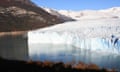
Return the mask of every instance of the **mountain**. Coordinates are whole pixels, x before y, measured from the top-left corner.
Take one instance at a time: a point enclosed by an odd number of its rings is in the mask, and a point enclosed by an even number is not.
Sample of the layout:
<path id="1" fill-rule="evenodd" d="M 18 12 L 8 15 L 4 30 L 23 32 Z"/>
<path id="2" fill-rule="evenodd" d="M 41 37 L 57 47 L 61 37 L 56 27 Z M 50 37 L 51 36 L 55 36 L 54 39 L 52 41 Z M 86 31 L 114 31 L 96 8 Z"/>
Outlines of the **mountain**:
<path id="1" fill-rule="evenodd" d="M 70 11 L 66 10 L 59 10 L 58 12 L 63 15 L 70 17 L 77 20 L 84 19 L 94 19 L 107 18 L 119 18 L 120 16 L 120 7 L 114 7 L 112 8 L 100 10 L 90 10 L 76 11 L 72 11 L 68 10 Z"/>
<path id="2" fill-rule="evenodd" d="M 39 7 L 34 4 L 34 3 L 30 1 L 32 0 L 0 0 L 0 32 L 18 31 L 26 31 L 30 30 L 37 29 L 49 26 L 56 24 L 62 23 L 68 21 L 74 21 L 84 19 L 98 19 L 105 18 L 103 19 L 108 18 L 119 18 L 120 16 L 120 7 L 116 7 L 108 9 L 102 10 L 88 10 L 78 11 L 62 10 L 57 10 L 43 7 Z"/>
<path id="3" fill-rule="evenodd" d="M 112 8 L 100 10 L 85 10 L 79 11 L 65 10 L 57 10 L 48 8 L 44 8 L 47 12 L 53 15 L 55 15 L 61 18 L 66 19 L 80 20 L 83 19 L 96 19 L 105 18 L 103 19 L 108 18 L 119 18 L 120 16 L 120 7 L 114 7 Z"/>
<path id="4" fill-rule="evenodd" d="M 39 7 L 38 7 L 33 3 L 29 0 L 0 0 L 0 32 L 18 31 L 23 31 L 35 29 L 48 26 L 55 24 L 61 23 L 65 22 L 65 20 L 57 17 L 58 16 L 52 15 L 50 14 L 43 9 Z"/>
<path id="5" fill-rule="evenodd" d="M 0 3 L 0 5 L 5 7 L 17 5 L 17 1 L 19 3 L 23 3 L 23 4 L 35 6 L 36 5 L 29 0 L 1 0 Z"/>
<path id="6" fill-rule="evenodd" d="M 61 19 L 65 20 L 66 21 L 74 21 L 76 20 L 71 17 L 69 17 L 65 15 L 64 16 L 61 12 L 60 14 L 58 10 L 57 10 L 45 7 L 43 7 L 43 9 L 52 15 L 54 15 Z"/>

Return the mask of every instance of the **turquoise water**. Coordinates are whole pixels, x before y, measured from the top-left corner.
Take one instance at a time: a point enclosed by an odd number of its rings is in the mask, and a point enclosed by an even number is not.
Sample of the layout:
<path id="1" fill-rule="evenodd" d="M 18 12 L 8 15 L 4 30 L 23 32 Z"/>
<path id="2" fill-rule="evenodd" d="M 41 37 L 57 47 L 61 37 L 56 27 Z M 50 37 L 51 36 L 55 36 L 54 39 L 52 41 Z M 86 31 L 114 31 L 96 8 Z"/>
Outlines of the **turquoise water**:
<path id="1" fill-rule="evenodd" d="M 30 44 L 29 47 L 29 53 L 28 51 L 30 59 L 34 60 L 35 61 L 45 61 L 47 60 L 57 62 L 61 61 L 65 63 L 67 62 L 71 62 L 74 61 L 75 63 L 79 63 L 77 62 L 81 61 L 88 64 L 91 63 L 92 63 L 96 64 L 102 68 L 111 68 L 120 69 L 120 55 L 118 54 L 104 52 L 98 51 L 91 51 L 89 48 L 88 50 L 77 48 L 71 45 L 61 45 L 45 44 Z"/>

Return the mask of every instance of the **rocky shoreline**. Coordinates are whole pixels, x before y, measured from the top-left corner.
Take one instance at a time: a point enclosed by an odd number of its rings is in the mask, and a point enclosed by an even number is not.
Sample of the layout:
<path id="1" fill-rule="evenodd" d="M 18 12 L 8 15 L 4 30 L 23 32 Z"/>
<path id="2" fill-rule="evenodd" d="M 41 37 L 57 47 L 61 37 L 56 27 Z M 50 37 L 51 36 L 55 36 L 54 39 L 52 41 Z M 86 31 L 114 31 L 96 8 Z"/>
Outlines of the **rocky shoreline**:
<path id="1" fill-rule="evenodd" d="M 105 68 L 101 69 L 96 65 L 94 64 L 90 64 L 88 65 L 81 62 L 74 66 L 69 63 L 63 64 L 65 63 L 59 62 L 56 63 L 47 61 L 43 62 L 39 61 L 35 62 L 30 60 L 31 61 L 24 61 L 10 60 L 5 59 L 1 58 L 0 57 L 0 61 L 1 71 L 8 72 L 25 72 L 23 71 L 30 72 L 118 72 L 114 70 L 103 69 Z"/>

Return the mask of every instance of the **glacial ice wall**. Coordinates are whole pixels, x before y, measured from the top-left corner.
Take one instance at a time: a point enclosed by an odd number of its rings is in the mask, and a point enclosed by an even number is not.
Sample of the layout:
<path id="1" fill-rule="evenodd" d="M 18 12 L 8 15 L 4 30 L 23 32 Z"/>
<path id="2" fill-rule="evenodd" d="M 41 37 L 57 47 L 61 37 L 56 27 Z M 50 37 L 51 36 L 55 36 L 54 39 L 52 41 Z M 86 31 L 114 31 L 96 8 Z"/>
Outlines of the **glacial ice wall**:
<path id="1" fill-rule="evenodd" d="M 98 51 L 102 51 L 116 53 L 120 53 L 120 38 L 119 40 L 120 36 L 120 19 L 100 19 L 98 20 L 83 20 L 71 22 L 67 22 L 62 24 L 59 24 L 54 26 L 41 29 L 40 29 L 33 31 L 28 32 L 28 40 L 29 44 L 37 43 L 46 44 L 66 44 L 70 45 L 69 44 L 78 48 L 91 49 L 89 50 Z"/>
<path id="2" fill-rule="evenodd" d="M 107 38 L 98 38 L 100 37 L 92 38 L 83 38 L 79 37 L 79 35 L 77 34 L 65 32 L 61 33 L 53 32 L 44 32 L 46 33 L 40 32 L 42 33 L 29 33 L 29 44 L 35 43 L 48 44 L 65 44 L 72 45 L 78 48 L 82 48 L 98 51 L 103 51 L 112 52 L 119 53 L 120 51 L 120 39 L 116 37 L 113 35 L 111 37 Z"/>

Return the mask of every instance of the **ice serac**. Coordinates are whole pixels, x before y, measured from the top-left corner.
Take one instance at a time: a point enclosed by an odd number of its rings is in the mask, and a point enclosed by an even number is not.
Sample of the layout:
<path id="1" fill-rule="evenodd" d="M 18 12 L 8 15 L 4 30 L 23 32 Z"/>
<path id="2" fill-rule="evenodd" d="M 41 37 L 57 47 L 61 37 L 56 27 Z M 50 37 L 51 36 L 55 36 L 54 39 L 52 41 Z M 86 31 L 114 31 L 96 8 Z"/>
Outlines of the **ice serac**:
<path id="1" fill-rule="evenodd" d="M 57 44 L 66 44 L 70 45 L 69 44 L 78 48 L 89 49 L 93 51 L 100 51 L 114 53 L 120 53 L 120 38 L 119 40 L 120 34 L 120 20 L 118 17 L 117 19 L 111 18 L 108 18 L 104 19 L 92 19 L 76 21 L 63 23 L 64 24 L 60 24 L 53 26 L 41 29 L 36 30 L 34 31 L 30 31 L 28 34 L 28 40 L 29 44 L 40 43 Z"/>

